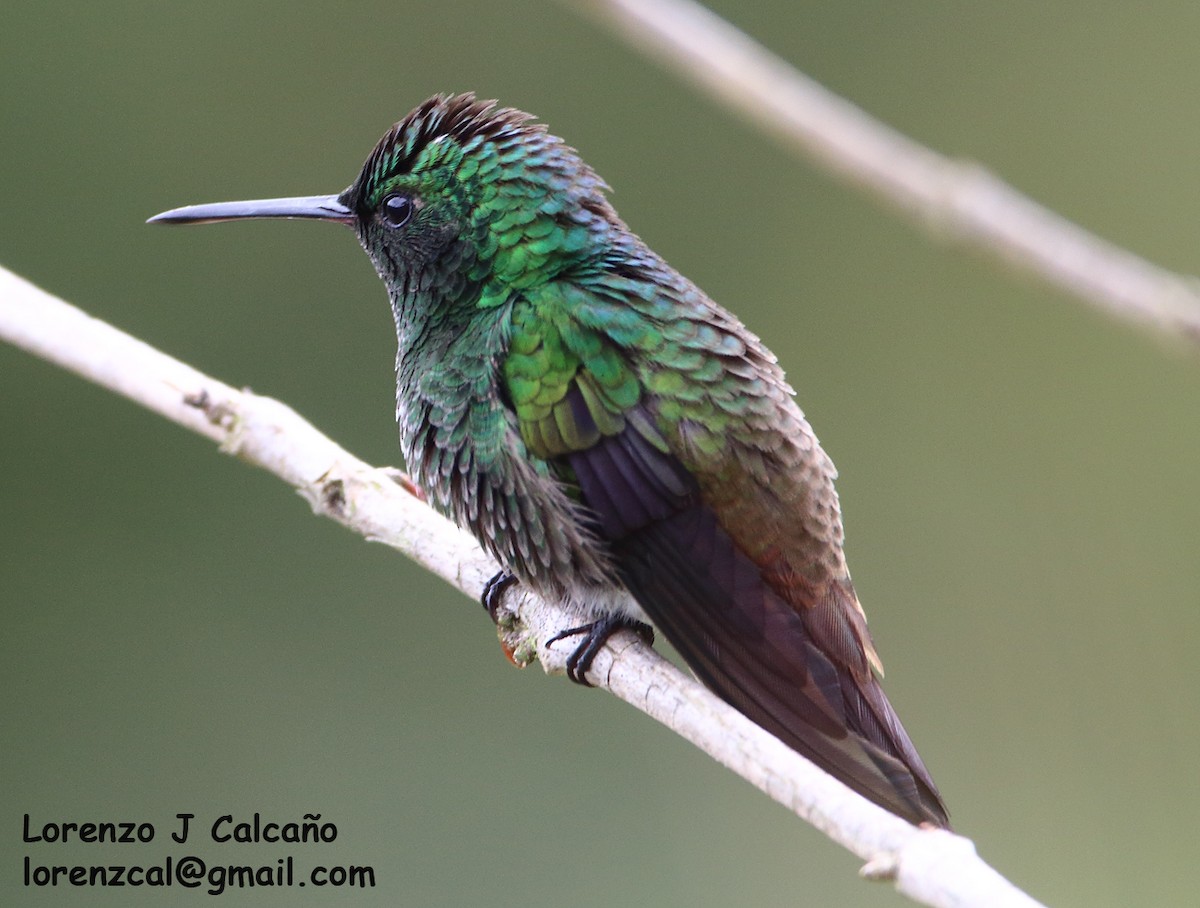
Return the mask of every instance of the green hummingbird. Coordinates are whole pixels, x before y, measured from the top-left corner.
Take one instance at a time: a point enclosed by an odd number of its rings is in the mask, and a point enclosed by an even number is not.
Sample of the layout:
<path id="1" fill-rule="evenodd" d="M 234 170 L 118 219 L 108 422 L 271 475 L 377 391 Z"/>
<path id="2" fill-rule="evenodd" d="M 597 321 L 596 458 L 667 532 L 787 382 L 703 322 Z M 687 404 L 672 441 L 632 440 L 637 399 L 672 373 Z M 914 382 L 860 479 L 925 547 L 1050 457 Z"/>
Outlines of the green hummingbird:
<path id="1" fill-rule="evenodd" d="M 882 669 L 846 565 L 835 470 L 798 406 L 774 355 L 742 323 L 664 261 L 624 224 L 606 197 L 607 185 L 572 149 L 525 113 L 464 94 L 428 98 L 383 136 L 348 189 L 335 195 L 197 205 L 160 213 L 151 222 L 202 223 L 248 218 L 309 218 L 351 226 L 387 288 L 398 336 L 397 413 L 403 454 L 415 482 L 504 567 L 483 596 L 492 616 L 505 588 L 514 581 L 570 606 L 581 625 L 554 639 L 580 638 L 568 662 L 569 676 L 582 684 L 596 652 L 617 628 L 656 626 L 703 684 L 759 725 L 862 795 L 912 822 L 947 826 L 947 812 L 934 783 L 878 682 Z"/>

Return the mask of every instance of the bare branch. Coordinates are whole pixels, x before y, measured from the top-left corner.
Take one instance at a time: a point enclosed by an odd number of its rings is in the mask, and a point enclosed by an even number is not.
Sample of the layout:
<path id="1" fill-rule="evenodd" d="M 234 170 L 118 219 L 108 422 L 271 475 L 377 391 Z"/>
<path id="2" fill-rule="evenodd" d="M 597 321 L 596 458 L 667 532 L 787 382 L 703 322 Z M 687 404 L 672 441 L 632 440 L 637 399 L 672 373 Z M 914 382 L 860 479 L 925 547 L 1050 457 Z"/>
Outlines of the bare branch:
<path id="1" fill-rule="evenodd" d="M 809 78 L 694 0 L 566 0 L 699 86 L 782 143 L 786 148 L 893 205 L 933 231 L 965 242 L 1121 320 L 1150 327 L 1166 335 L 1200 345 L 1200 291 L 1194 278 L 1177 275 L 1106 241 L 1029 199 L 977 164 L 946 157 L 909 139 Z"/>
<path id="2" fill-rule="evenodd" d="M 230 387 L 105 324 L 0 267 L 0 338 L 118 393 L 220 444 L 222 450 L 276 474 L 306 498 L 315 510 L 369 539 L 395 548 L 475 599 L 497 568 L 472 539 L 413 495 L 394 471 L 372 467 L 348 453 L 281 402 Z M 629 633 L 616 636 L 596 659 L 591 676 L 596 683 L 678 733 L 868 862 L 864 874 L 872 878 L 893 880 L 900 891 L 930 906 L 1036 906 L 976 856 L 972 842 L 942 830 L 918 829 L 858 796 L 739 714 Z M 538 658 L 548 673 L 563 674 L 567 651 L 546 649 L 541 643 L 571 624 L 571 617 L 559 607 L 527 595 L 513 595 L 500 632 L 503 645 L 523 663 Z"/>

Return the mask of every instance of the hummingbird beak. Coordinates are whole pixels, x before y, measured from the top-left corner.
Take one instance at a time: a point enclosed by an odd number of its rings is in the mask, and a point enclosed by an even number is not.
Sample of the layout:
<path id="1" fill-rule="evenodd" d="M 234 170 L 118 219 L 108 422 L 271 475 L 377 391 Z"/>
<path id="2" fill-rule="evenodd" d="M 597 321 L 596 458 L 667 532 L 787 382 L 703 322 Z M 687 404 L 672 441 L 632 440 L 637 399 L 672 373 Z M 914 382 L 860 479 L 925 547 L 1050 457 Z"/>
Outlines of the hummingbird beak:
<path id="1" fill-rule="evenodd" d="M 356 222 L 354 212 L 340 201 L 340 196 L 329 195 L 213 203 L 189 206 L 173 209 L 156 215 L 148 219 L 147 223 L 163 223 L 200 224 L 252 218 L 290 218 L 327 220 L 351 226 Z"/>

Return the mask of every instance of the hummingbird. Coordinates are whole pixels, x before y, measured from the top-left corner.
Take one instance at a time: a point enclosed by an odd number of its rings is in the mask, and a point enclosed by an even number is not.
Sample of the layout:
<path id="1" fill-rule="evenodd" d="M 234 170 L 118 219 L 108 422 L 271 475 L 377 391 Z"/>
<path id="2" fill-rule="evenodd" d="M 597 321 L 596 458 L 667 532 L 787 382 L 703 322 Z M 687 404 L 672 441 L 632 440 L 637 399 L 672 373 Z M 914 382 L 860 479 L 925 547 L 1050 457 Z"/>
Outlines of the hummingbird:
<path id="1" fill-rule="evenodd" d="M 387 289 L 397 333 L 397 415 L 402 451 L 412 478 L 429 499 L 470 531 L 503 568 L 483 594 L 490 614 L 513 582 L 566 604 L 581 624 L 547 642 L 580 637 L 566 665 L 571 679 L 583 684 L 597 651 L 618 628 L 658 629 L 700 681 L 734 708 L 855 791 L 912 823 L 946 827 L 949 817 L 937 788 L 881 687 L 882 668 L 847 568 L 835 469 L 805 418 L 775 357 L 744 325 L 649 248 L 620 218 L 607 198 L 608 186 L 576 152 L 528 114 L 465 94 L 431 96 L 390 129 L 371 152 L 352 185 L 335 195 L 204 204 L 170 210 L 149 219 L 157 223 L 205 223 L 252 218 L 299 218 L 335 222 L 352 228 Z"/>

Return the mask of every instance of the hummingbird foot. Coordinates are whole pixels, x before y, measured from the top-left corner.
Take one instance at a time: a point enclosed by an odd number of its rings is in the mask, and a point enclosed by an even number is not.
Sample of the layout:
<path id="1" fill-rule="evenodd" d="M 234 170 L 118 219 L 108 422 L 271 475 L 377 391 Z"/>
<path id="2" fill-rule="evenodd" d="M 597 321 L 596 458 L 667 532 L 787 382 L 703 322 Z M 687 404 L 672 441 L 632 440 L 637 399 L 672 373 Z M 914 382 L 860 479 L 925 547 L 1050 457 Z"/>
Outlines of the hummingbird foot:
<path id="1" fill-rule="evenodd" d="M 519 583 L 515 575 L 506 570 L 502 570 L 492 577 L 485 585 L 480 597 L 481 603 L 487 612 L 493 623 L 499 625 L 499 612 L 508 590 Z"/>
<path id="2" fill-rule="evenodd" d="M 508 661 L 518 668 L 523 668 L 536 659 L 536 644 L 533 637 L 524 630 L 518 614 L 506 606 L 505 600 L 510 589 L 519 584 L 519 580 L 507 570 L 502 570 L 492 577 L 485 585 L 480 597 L 481 603 L 496 627 L 501 649 Z"/>
<path id="3" fill-rule="evenodd" d="M 545 644 L 547 648 L 564 638 L 583 635 L 584 639 L 566 660 L 566 674 L 572 682 L 587 687 L 595 686 L 585 678 L 600 650 L 614 633 L 620 630 L 631 630 L 648 646 L 654 643 L 654 630 L 648 625 L 622 614 L 611 614 L 592 622 L 562 631 L 547 640 Z"/>
<path id="4" fill-rule="evenodd" d="M 428 503 L 428 499 L 426 494 L 412 479 L 407 473 L 395 467 L 384 467 L 383 472 L 394 482 L 399 485 L 408 493 L 423 503 Z"/>

